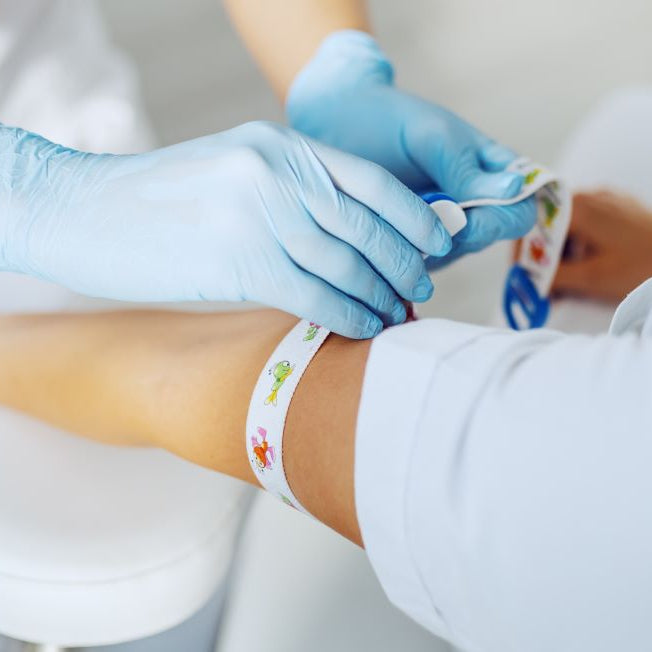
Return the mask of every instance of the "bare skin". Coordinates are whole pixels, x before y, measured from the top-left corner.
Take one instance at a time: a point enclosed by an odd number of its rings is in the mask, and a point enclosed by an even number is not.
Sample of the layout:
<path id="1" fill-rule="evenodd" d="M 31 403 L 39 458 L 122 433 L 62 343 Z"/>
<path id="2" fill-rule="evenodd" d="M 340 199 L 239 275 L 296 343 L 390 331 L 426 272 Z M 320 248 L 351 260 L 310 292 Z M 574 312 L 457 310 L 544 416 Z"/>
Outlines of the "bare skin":
<path id="1" fill-rule="evenodd" d="M 574 196 L 572 218 L 565 256 L 560 265 L 553 288 L 556 295 L 584 297 L 615 303 L 621 301 L 627 293 L 652 276 L 652 211 L 632 198 L 605 191 L 589 193 L 579 193 Z"/>
<path id="2" fill-rule="evenodd" d="M 225 0 L 224 4 L 235 26 L 246 45 L 280 99 L 284 100 L 295 76 L 312 56 L 323 39 L 332 32 L 344 29 L 371 31 L 365 5 L 361 0 L 256 0 Z"/>
<path id="3" fill-rule="evenodd" d="M 215 314 L 200 314 L 154 311 L 15 316 L 0 317 L 0 402 L 74 433 L 110 444 L 156 446 L 211 469 L 257 484 L 245 452 L 245 426 L 250 397 L 257 378 L 276 345 L 296 322 L 296 318 L 274 311 Z M 284 464 L 291 489 L 313 515 L 360 546 L 361 538 L 355 511 L 353 473 L 356 420 L 363 376 L 370 345 L 368 341 L 350 341 L 332 334 L 315 357 L 298 387 L 289 410 L 284 441 Z"/>

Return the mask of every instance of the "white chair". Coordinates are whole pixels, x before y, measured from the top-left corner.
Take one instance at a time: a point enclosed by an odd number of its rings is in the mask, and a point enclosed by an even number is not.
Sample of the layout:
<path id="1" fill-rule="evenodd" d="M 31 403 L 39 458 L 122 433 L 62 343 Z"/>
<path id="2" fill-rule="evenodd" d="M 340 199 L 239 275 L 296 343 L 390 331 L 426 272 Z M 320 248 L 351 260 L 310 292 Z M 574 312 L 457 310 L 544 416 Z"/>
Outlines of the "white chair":
<path id="1" fill-rule="evenodd" d="M 233 544 L 247 495 L 240 483 L 182 461 L 162 451 L 109 447 L 59 432 L 26 417 L 3 409 L 0 413 L 0 636 L 0 650 L 52 650 L 68 647 L 92 647 L 142 639 L 177 626 L 199 610 L 224 583 L 232 555 Z M 60 309 L 70 302 L 70 295 L 26 278 L 10 278 L 0 274 L 0 307 L 13 310 Z M 217 594 L 206 618 L 214 636 L 221 603 Z M 24 641 L 41 647 L 19 646 L 16 641 Z M 162 643 L 151 649 L 161 652 L 167 648 Z M 192 651 L 206 649 L 197 645 Z"/>

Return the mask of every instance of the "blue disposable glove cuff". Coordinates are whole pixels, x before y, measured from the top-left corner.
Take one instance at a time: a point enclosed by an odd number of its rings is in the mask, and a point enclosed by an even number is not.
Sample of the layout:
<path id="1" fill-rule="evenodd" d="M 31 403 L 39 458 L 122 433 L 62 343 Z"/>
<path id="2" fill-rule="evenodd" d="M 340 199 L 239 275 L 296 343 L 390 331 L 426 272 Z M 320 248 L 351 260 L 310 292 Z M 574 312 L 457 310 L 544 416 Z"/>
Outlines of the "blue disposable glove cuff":
<path id="1" fill-rule="evenodd" d="M 286 104 L 286 108 L 291 124 L 295 113 L 301 112 L 304 99 L 322 95 L 334 87 L 328 81 L 338 79 L 338 89 L 345 87 L 354 88 L 366 79 L 373 82 L 391 85 L 394 80 L 394 70 L 392 64 L 380 48 L 374 38 L 367 33 L 355 30 L 342 30 L 333 33 L 326 37 L 309 63 L 298 73 L 289 90 Z M 319 67 L 320 72 L 319 79 L 311 73 L 311 68 Z"/>
<path id="2" fill-rule="evenodd" d="M 380 48 L 374 38 L 367 33 L 354 30 L 340 30 L 326 37 L 313 57 L 298 74 L 290 88 L 286 104 L 286 115 L 291 126 L 311 137 L 375 162 L 386 168 L 414 190 L 422 190 L 424 185 L 429 185 L 428 178 L 414 166 L 403 146 L 402 132 L 404 115 L 392 94 L 394 90 L 394 70 L 390 61 Z M 369 111 L 369 106 L 383 106 L 383 118 Z M 370 137 L 370 132 L 377 133 L 377 138 Z M 366 125 L 366 129 L 359 129 L 360 125 Z M 358 101 L 363 94 L 365 101 Z"/>
<path id="3" fill-rule="evenodd" d="M 319 139 L 321 130 L 328 125 L 320 119 L 327 107 L 340 101 L 342 93 L 346 91 L 355 91 L 366 82 L 385 86 L 393 84 L 394 72 L 392 64 L 369 34 L 355 30 L 343 30 L 332 33 L 324 40 L 311 60 L 297 75 L 290 88 L 286 102 L 286 113 L 290 124 L 295 128 Z M 331 144 L 327 133 L 324 139 Z M 316 69 L 320 74 L 313 74 Z"/>
<path id="4" fill-rule="evenodd" d="M 9 251 L 11 227 L 11 219 L 16 209 L 16 199 L 14 191 L 16 160 L 16 144 L 19 130 L 0 124 L 0 271 L 14 271 L 10 262 L 11 256 Z"/>
<path id="5" fill-rule="evenodd" d="M 43 137 L 23 129 L 0 125 L 0 270 L 27 274 L 46 280 L 54 280 L 41 256 L 44 250 L 55 247 L 57 239 L 65 229 L 61 228 L 49 218 L 55 211 L 65 215 L 68 203 L 75 200 L 79 194 L 78 182 L 82 171 L 87 190 L 96 171 L 100 168 L 102 159 L 113 156 L 79 152 L 52 142 Z M 48 234 L 40 238 L 31 236 L 40 232 Z"/>
<path id="6" fill-rule="evenodd" d="M 24 195 L 24 188 L 29 186 L 29 180 L 25 177 L 31 177 L 31 169 L 35 167 L 47 166 L 47 148 L 42 146 L 49 142 L 25 130 L 0 124 L 0 271 L 27 273 L 32 271 L 19 263 L 21 257 L 18 253 L 24 240 L 21 236 L 20 229 L 24 222 L 24 207 L 27 201 Z M 47 194 L 48 185 L 44 185 L 43 192 Z"/>

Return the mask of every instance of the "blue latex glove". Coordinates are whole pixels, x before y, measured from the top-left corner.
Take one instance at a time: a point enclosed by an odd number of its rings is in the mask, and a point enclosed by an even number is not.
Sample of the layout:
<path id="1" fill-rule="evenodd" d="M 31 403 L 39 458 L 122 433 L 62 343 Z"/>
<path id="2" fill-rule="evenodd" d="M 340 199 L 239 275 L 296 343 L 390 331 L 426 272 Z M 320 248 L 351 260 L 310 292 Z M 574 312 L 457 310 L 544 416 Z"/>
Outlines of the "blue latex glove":
<path id="1" fill-rule="evenodd" d="M 522 187 L 522 177 L 503 171 L 515 157 L 511 151 L 495 143 L 463 120 L 441 107 L 396 89 L 393 84 L 393 70 L 391 64 L 369 35 L 361 32 L 346 30 L 333 33 L 323 43 L 314 57 L 297 76 L 289 92 L 286 109 L 289 120 L 293 127 L 316 139 L 373 161 L 383 166 L 416 192 L 439 189 L 459 201 L 477 198 L 505 198 L 515 196 Z M 453 239 L 453 248 L 446 258 L 429 261 L 431 267 L 444 264 L 464 253 L 478 250 L 497 240 L 522 237 L 533 226 L 536 216 L 533 202 L 525 202 L 508 208 L 477 208 L 467 212 L 468 226 Z"/>
<path id="2" fill-rule="evenodd" d="M 269 123 L 250 123 L 225 132 L 143 154 L 124 156 L 87 154 L 65 148 L 18 129 L 0 127 L 0 268 L 35 275 L 89 295 L 132 301 L 253 300 L 314 320 L 341 334 L 356 338 L 374 336 L 384 324 L 403 322 L 406 312 L 400 300 L 427 301 L 433 289 L 419 251 L 437 255 L 449 251 L 451 239 L 428 205 L 378 165 L 310 141 L 290 129 Z"/>

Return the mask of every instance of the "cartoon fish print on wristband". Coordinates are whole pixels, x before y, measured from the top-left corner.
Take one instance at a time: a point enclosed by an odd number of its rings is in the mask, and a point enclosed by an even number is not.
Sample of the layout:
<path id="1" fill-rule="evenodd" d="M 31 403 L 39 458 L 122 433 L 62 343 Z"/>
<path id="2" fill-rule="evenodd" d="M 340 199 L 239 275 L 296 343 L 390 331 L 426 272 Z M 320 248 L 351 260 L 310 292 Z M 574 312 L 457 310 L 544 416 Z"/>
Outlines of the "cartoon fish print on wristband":
<path id="1" fill-rule="evenodd" d="M 546 243 L 544 239 L 538 236 L 533 238 L 529 246 L 529 254 L 531 259 L 537 264 L 542 266 L 546 266 L 550 263 L 546 250 Z"/>
<path id="2" fill-rule="evenodd" d="M 274 446 L 269 446 L 267 439 L 267 430 L 259 426 L 257 429 L 258 434 L 251 437 L 251 441 L 254 455 L 254 461 L 257 467 L 261 471 L 267 469 L 271 469 L 276 458 Z"/>
<path id="3" fill-rule="evenodd" d="M 274 383 L 273 383 L 270 395 L 265 399 L 265 405 L 270 405 L 277 406 L 277 395 L 286 380 L 295 368 L 288 360 L 284 360 L 277 363 L 269 372 L 274 378 Z"/>

